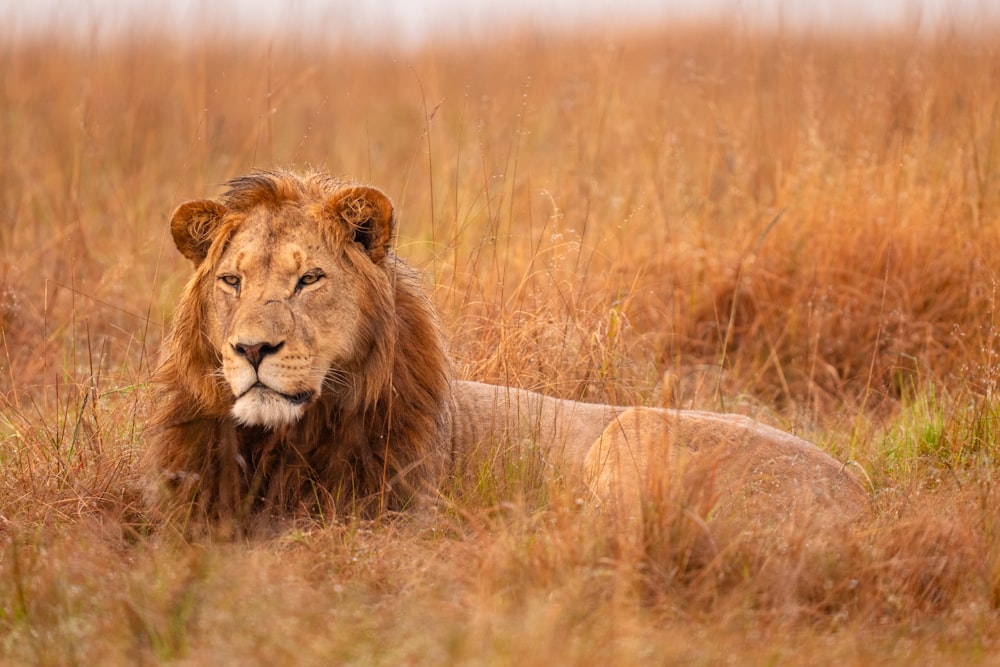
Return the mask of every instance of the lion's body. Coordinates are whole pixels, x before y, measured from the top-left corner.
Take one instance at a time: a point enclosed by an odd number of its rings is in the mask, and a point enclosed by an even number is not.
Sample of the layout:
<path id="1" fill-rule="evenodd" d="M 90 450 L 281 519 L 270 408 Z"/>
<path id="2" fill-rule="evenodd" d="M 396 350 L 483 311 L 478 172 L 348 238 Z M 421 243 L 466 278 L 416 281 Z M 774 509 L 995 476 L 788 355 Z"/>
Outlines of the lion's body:
<path id="1" fill-rule="evenodd" d="M 532 443 L 567 473 L 587 483 L 593 501 L 628 520 L 639 518 L 648 502 L 672 501 L 696 504 L 700 516 L 757 524 L 803 520 L 828 526 L 847 524 L 865 515 L 869 505 L 868 494 L 842 464 L 807 441 L 744 416 L 697 411 L 639 407 L 628 408 L 555 399 L 534 392 L 470 382 L 456 382 L 453 390 L 458 411 L 472 416 L 455 435 L 454 451 L 462 452 L 477 446 L 491 448 L 479 455 L 489 455 L 498 443 Z"/>
<path id="2" fill-rule="evenodd" d="M 833 494 L 851 508 L 863 505 L 864 491 L 831 458 L 806 442 L 741 418 L 649 409 L 636 410 L 553 399 L 528 391 L 453 380 L 432 307 L 414 274 L 390 249 L 395 220 L 391 203 L 380 191 L 313 174 L 261 172 L 233 181 L 221 199 L 188 202 L 177 209 L 170 224 L 177 248 L 194 263 L 195 271 L 177 305 L 156 376 L 155 412 L 145 462 L 157 506 L 170 511 L 194 512 L 208 519 L 242 521 L 251 515 L 282 514 L 319 509 L 324 511 L 400 509 L 437 491 L 448 474 L 499 442 L 531 442 L 548 458 L 588 477 L 597 493 L 614 496 L 624 483 L 636 486 L 636 476 L 621 476 L 621 461 L 647 468 L 654 456 L 621 456 L 637 438 L 644 442 L 643 452 L 679 446 L 693 454 L 721 451 L 732 469 L 748 469 L 791 448 L 817 472 L 808 480 L 843 476 Z"/>

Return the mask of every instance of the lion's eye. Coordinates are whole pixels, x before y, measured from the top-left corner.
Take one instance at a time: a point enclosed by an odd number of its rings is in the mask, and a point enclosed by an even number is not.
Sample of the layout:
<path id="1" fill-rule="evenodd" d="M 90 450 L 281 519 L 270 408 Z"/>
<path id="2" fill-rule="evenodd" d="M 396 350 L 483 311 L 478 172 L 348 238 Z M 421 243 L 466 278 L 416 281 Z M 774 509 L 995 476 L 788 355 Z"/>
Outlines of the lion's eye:
<path id="1" fill-rule="evenodd" d="M 230 274 L 224 274 L 219 276 L 219 280 L 221 281 L 238 292 L 240 288 L 241 284 L 241 280 L 239 276 L 234 275 Z"/>
<path id="2" fill-rule="evenodd" d="M 296 286 L 296 291 L 300 291 L 303 287 L 317 283 L 324 275 L 321 271 L 311 271 L 301 276 Z"/>

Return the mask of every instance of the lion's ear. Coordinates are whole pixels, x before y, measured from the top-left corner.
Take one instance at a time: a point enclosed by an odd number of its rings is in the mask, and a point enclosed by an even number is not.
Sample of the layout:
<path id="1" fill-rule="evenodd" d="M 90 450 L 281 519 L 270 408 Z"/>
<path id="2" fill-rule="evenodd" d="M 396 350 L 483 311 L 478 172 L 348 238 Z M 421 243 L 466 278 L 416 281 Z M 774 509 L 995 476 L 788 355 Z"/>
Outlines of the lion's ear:
<path id="1" fill-rule="evenodd" d="M 366 186 L 357 186 L 344 189 L 336 194 L 327 202 L 326 210 L 334 219 L 345 222 L 353 234 L 353 240 L 363 246 L 375 264 L 379 262 L 388 254 L 395 225 L 395 214 L 392 202 L 380 189 Z"/>
<path id="2" fill-rule="evenodd" d="M 197 267 L 205 258 L 226 211 L 224 205 L 212 200 L 193 200 L 180 205 L 173 214 L 171 221 L 171 232 L 177 249 Z"/>

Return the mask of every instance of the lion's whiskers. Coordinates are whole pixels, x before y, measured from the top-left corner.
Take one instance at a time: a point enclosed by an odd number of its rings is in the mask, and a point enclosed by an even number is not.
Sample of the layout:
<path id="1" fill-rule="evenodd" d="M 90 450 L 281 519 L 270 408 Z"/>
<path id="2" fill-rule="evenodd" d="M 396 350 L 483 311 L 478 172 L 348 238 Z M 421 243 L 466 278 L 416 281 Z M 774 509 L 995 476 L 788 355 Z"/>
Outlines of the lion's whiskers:
<path id="1" fill-rule="evenodd" d="M 351 375 L 342 371 L 330 370 L 326 374 L 322 383 L 323 389 L 328 389 L 332 391 L 348 390 L 352 391 L 356 389 L 356 381 Z"/>

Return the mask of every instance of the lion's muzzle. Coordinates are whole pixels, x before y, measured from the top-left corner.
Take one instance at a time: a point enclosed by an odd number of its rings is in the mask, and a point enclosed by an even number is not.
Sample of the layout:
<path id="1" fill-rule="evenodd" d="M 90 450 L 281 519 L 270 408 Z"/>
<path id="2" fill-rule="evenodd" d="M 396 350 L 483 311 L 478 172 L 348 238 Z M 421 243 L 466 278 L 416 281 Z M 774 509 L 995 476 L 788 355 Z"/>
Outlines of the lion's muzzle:
<path id="1" fill-rule="evenodd" d="M 251 342 L 245 341 L 231 341 L 224 365 L 224 374 L 235 397 L 231 412 L 240 424 L 275 428 L 297 422 L 319 393 L 319 387 L 312 388 L 308 377 L 302 377 L 301 366 L 290 359 L 284 342 Z"/>

